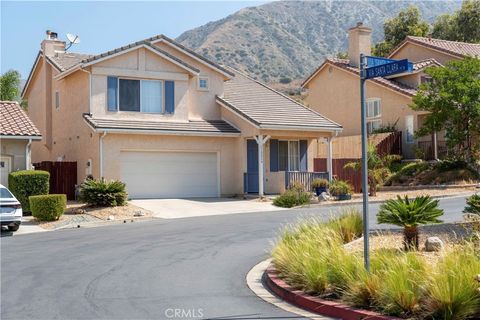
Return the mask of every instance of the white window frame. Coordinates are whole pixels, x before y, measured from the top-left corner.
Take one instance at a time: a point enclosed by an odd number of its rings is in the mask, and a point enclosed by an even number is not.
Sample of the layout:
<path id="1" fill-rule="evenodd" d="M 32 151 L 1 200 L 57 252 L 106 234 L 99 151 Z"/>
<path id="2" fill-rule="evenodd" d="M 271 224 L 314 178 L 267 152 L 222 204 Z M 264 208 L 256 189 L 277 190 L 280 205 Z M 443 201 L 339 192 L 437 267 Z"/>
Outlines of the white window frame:
<path id="1" fill-rule="evenodd" d="M 198 76 L 197 87 L 198 90 L 201 91 L 209 91 L 210 87 L 209 78 L 208 76 Z M 201 80 L 206 80 L 206 84 L 207 84 L 206 88 L 201 87 L 200 84 Z"/>
<path id="2" fill-rule="evenodd" d="M 300 171 L 300 140 L 288 140 L 284 139 L 282 140 L 278 140 L 279 144 L 281 142 L 287 142 L 287 170 L 284 171 L 296 172 L 294 171 Z M 292 143 L 295 142 L 297 143 L 298 156 L 297 154 L 298 160 L 298 169 L 296 170 L 291 170 L 290 155 L 290 143 Z M 280 159 L 280 148 L 278 148 L 278 159 Z M 284 170 L 283 168 L 279 168 L 279 171 L 283 171 Z"/>
<path id="3" fill-rule="evenodd" d="M 166 114 L 165 109 L 165 82 L 164 80 L 156 79 L 142 79 L 126 77 L 117 77 L 117 112 L 139 113 L 150 114 Z M 120 80 L 136 80 L 140 82 L 140 111 L 120 110 Z M 162 83 L 162 92 L 161 111 L 159 112 L 145 112 L 143 111 L 142 102 L 142 81 L 158 81 Z"/>
<path id="4" fill-rule="evenodd" d="M 381 119 L 377 119 L 373 118 L 375 119 L 368 119 L 367 122 L 367 132 L 368 134 L 372 134 L 374 130 L 381 127 L 382 121 Z M 374 126 L 374 123 L 378 123 L 378 127 L 376 128 L 372 127 Z"/>
<path id="5" fill-rule="evenodd" d="M 381 118 L 382 113 L 381 109 L 381 99 L 379 98 L 370 98 L 366 100 L 367 115 L 367 119 L 372 119 Z M 378 102 L 378 114 L 375 115 L 375 102 Z M 370 116 L 369 117 L 369 112 L 370 106 L 372 106 L 374 115 Z"/>

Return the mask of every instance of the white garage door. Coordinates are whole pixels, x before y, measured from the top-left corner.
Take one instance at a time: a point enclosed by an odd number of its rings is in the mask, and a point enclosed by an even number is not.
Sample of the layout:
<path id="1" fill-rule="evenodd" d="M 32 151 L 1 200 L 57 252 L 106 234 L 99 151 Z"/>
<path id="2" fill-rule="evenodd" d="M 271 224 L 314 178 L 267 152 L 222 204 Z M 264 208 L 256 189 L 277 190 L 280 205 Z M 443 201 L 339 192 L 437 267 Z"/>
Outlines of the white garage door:
<path id="1" fill-rule="evenodd" d="M 217 154 L 213 153 L 173 152 L 121 152 L 121 178 L 126 184 L 128 193 L 131 198 L 171 198 L 194 197 L 217 197 L 219 192 L 218 187 Z"/>

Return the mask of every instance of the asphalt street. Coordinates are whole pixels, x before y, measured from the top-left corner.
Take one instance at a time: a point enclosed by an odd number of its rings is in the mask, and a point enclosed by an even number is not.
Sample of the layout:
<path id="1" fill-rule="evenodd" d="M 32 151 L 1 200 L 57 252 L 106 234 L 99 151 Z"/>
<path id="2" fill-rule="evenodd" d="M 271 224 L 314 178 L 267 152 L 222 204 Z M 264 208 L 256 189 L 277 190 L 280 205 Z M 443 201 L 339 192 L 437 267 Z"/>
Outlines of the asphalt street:
<path id="1" fill-rule="evenodd" d="M 271 212 L 250 213 L 130 223 L 102 227 L 73 229 L 7 237 L 2 232 L 1 245 L 1 319 L 294 319 L 299 318 L 261 300 L 248 289 L 244 278 L 248 271 L 259 262 L 266 259 L 278 232 L 287 223 L 292 223 L 303 217 L 314 216 L 327 220 L 336 209 L 332 207 L 319 207 Z M 441 199 L 441 205 L 445 210 L 444 220 L 449 222 L 462 220 L 461 212 L 465 204 L 465 198 Z M 377 228 L 374 217 L 379 205 L 371 205 L 371 228 Z"/>

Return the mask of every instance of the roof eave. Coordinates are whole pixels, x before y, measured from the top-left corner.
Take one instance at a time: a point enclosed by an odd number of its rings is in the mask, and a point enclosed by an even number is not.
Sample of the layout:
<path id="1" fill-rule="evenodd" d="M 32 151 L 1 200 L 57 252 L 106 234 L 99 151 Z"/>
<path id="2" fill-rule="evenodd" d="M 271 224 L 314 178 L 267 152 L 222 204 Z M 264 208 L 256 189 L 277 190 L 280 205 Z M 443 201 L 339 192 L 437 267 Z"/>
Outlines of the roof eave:
<path id="1" fill-rule="evenodd" d="M 0 138 L 2 139 L 6 139 L 25 140 L 41 140 L 43 136 L 39 135 L 6 135 L 0 134 Z"/>
<path id="2" fill-rule="evenodd" d="M 277 125 L 261 124 L 259 127 L 260 129 L 275 130 L 299 131 L 302 131 L 323 132 L 340 132 L 344 129 L 342 127 L 332 128 L 333 127 L 311 126 L 306 126 L 284 125 Z"/>

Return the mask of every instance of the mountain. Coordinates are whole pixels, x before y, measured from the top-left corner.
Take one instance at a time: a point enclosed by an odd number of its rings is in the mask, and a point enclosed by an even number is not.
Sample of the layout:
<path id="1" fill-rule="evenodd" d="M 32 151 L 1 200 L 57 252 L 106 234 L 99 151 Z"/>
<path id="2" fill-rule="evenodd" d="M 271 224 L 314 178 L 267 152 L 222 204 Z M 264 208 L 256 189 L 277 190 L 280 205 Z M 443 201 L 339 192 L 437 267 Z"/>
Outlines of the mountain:
<path id="1" fill-rule="evenodd" d="M 181 43 L 214 61 L 233 67 L 245 72 L 255 78 L 268 82 L 276 82 L 283 78 L 283 83 L 293 79 L 304 78 L 309 74 L 327 57 L 345 51 L 347 47 L 347 29 L 353 26 L 359 21 L 373 28 L 373 43 L 383 39 L 383 22 L 411 4 L 418 6 L 424 18 L 431 22 L 440 14 L 452 12 L 460 7 L 461 1 L 374 1 L 360 0 L 358 1 L 277 1 L 258 6 L 245 8 L 220 20 L 209 23 L 181 34 L 177 39 Z"/>

